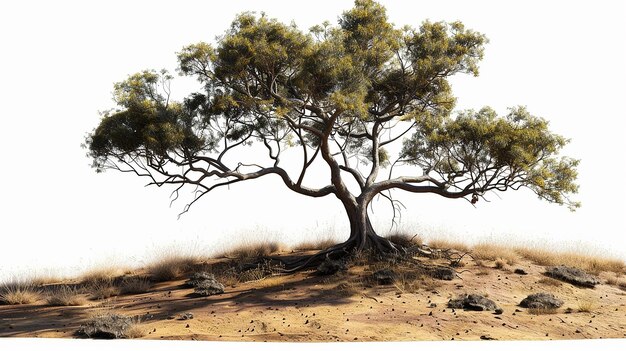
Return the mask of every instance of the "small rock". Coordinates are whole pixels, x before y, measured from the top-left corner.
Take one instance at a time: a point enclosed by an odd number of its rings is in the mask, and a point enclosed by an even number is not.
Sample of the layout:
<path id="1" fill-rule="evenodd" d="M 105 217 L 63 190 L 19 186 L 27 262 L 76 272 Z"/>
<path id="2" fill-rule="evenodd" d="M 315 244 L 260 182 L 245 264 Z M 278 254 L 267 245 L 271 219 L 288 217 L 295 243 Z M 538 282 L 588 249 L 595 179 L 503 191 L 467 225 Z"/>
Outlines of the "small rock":
<path id="1" fill-rule="evenodd" d="M 199 282 L 194 290 L 195 294 L 203 296 L 210 296 L 224 293 L 224 286 L 220 283 L 214 279 L 212 280 L 206 280 Z"/>
<path id="2" fill-rule="evenodd" d="M 437 306 L 437 304 L 435 303 L 431 303 L 429 306 L 429 308 L 436 308 Z"/>
<path id="3" fill-rule="evenodd" d="M 498 340 L 495 338 L 491 337 L 488 335 L 481 335 L 480 338 L 482 340 Z"/>
<path id="4" fill-rule="evenodd" d="M 596 285 L 600 283 L 597 278 L 579 269 L 562 265 L 560 266 L 551 267 L 547 269 L 545 274 L 550 277 L 567 282 L 571 284 L 576 286 L 593 288 Z"/>
<path id="5" fill-rule="evenodd" d="M 194 317 L 192 313 L 183 313 L 185 314 L 181 314 L 178 319 L 180 320 L 184 320 L 193 319 Z"/>
<path id="6" fill-rule="evenodd" d="M 448 303 L 448 307 L 453 308 L 462 308 L 466 310 L 477 311 L 493 311 L 502 310 L 492 301 L 483 296 L 475 294 L 470 294 L 468 295 L 464 295 L 456 299 L 451 299 Z"/>
<path id="7" fill-rule="evenodd" d="M 552 294 L 546 293 L 540 292 L 542 293 L 536 293 L 528 296 L 520 302 L 519 306 L 526 308 L 547 309 L 553 309 L 561 307 L 563 305 L 563 301 L 557 298 Z"/>
<path id="8" fill-rule="evenodd" d="M 523 275 L 527 275 L 528 273 L 524 270 L 520 268 L 518 268 L 514 270 L 515 275 L 516 274 Z"/>

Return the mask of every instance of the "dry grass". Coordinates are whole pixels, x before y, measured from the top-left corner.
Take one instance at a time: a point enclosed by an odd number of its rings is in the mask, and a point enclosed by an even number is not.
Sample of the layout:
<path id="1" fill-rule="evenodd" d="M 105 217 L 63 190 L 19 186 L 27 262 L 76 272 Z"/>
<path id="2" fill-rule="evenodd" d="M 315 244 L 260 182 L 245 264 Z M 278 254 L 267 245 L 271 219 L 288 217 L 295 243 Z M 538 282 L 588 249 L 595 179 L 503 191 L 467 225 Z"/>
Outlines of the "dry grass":
<path id="1" fill-rule="evenodd" d="M 256 259 L 273 254 L 282 250 L 282 246 L 280 243 L 273 241 L 264 241 L 266 242 L 254 243 L 243 243 L 236 246 L 228 250 L 221 255 L 228 258 L 239 259 Z"/>
<path id="2" fill-rule="evenodd" d="M 116 285 L 115 285 L 113 281 L 100 281 L 88 285 L 87 289 L 90 295 L 95 299 L 106 299 L 120 294 L 120 288 Z"/>
<path id="3" fill-rule="evenodd" d="M 482 243 L 473 246 L 471 250 L 471 254 L 474 259 L 481 260 L 487 260 L 494 261 L 501 260 L 507 264 L 512 265 L 516 263 L 519 257 L 514 250 L 500 245 L 491 244 L 487 243 Z"/>
<path id="4" fill-rule="evenodd" d="M 16 280 L 2 284 L 4 285 L 0 286 L 0 302 L 6 304 L 14 305 L 27 304 L 32 304 L 38 301 L 41 297 L 41 296 L 35 285 L 32 281 L 14 281 Z"/>
<path id="5" fill-rule="evenodd" d="M 322 250 L 330 247 L 339 243 L 336 240 L 331 238 L 324 238 L 320 239 L 311 241 L 306 241 L 298 244 L 293 247 L 293 250 L 297 251 L 318 250 Z"/>
<path id="6" fill-rule="evenodd" d="M 128 328 L 127 328 L 124 334 L 125 334 L 126 338 L 133 339 L 141 338 L 142 337 L 146 335 L 146 330 L 141 327 L 137 324 L 133 324 Z"/>
<path id="7" fill-rule="evenodd" d="M 80 306 L 86 304 L 87 300 L 76 287 L 71 287 L 66 285 L 62 285 L 50 291 L 46 299 L 47 304 L 51 306 Z"/>
<path id="8" fill-rule="evenodd" d="M 558 311 L 558 309 L 554 308 L 530 308 L 527 310 L 529 314 L 536 315 L 541 315 L 556 314 Z"/>
<path id="9" fill-rule="evenodd" d="M 123 275 L 125 271 L 121 268 L 113 266 L 104 267 L 95 267 L 83 273 L 78 279 L 85 285 L 91 285 L 106 282 L 110 282 Z"/>
<path id="10" fill-rule="evenodd" d="M 626 263 L 618 259 L 606 258 L 579 253 L 567 252 L 554 252 L 537 248 L 516 248 L 515 251 L 521 256 L 531 261 L 536 264 L 543 266 L 549 266 L 564 265 L 581 269 L 591 273 L 609 272 L 622 273 L 626 272 Z"/>
<path id="11" fill-rule="evenodd" d="M 411 234 L 403 232 L 398 232 L 385 236 L 388 240 L 395 244 L 403 247 L 418 246 L 423 244 L 423 240 L 419 235 L 415 234 Z"/>
<path id="12" fill-rule="evenodd" d="M 500 258 L 499 258 L 495 260 L 494 267 L 498 269 L 502 269 L 506 267 L 507 263 L 504 259 Z"/>
<path id="13" fill-rule="evenodd" d="M 148 278 L 144 277 L 131 277 L 129 278 L 125 278 L 122 282 L 120 288 L 122 294 L 136 294 L 148 292 L 152 285 L 152 284 Z"/>
<path id="14" fill-rule="evenodd" d="M 185 255 L 168 254 L 157 259 L 147 266 L 146 269 L 151 278 L 156 281 L 167 281 L 175 279 L 181 276 L 185 272 L 189 270 L 192 265 L 196 262 L 196 259 Z"/>
<path id="15" fill-rule="evenodd" d="M 428 241 L 428 246 L 435 249 L 451 249 L 456 250 L 462 252 L 469 252 L 470 250 L 469 246 L 463 243 L 449 240 L 441 239 L 436 239 Z"/>
<path id="16" fill-rule="evenodd" d="M 580 312 L 584 312 L 588 313 L 594 311 L 596 307 L 595 303 L 593 303 L 590 299 L 586 299 L 578 302 L 578 311 Z"/>
<path id="17" fill-rule="evenodd" d="M 562 282 L 559 281 L 555 279 L 548 277 L 543 277 L 537 281 L 537 283 L 548 286 L 558 287 L 562 285 Z"/>
<path id="18" fill-rule="evenodd" d="M 621 277 L 611 277 L 606 280 L 606 284 L 615 286 L 623 290 L 626 290 L 626 279 L 624 279 Z"/>

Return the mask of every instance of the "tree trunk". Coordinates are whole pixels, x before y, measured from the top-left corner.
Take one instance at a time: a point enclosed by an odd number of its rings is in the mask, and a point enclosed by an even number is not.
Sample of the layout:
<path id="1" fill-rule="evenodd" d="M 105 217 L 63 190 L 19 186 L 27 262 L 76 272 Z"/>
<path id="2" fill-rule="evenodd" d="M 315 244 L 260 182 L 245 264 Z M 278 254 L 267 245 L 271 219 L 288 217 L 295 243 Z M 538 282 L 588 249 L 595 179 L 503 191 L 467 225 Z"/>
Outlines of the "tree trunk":
<path id="1" fill-rule="evenodd" d="M 343 243 L 344 249 L 349 252 L 359 252 L 365 250 L 370 250 L 376 253 L 384 254 L 397 252 L 397 248 L 390 242 L 377 234 L 372 225 L 367 212 L 367 206 L 368 202 L 360 200 L 360 204 L 348 202 L 344 202 L 344 206 L 346 210 L 350 224 L 350 235 L 347 241 Z"/>

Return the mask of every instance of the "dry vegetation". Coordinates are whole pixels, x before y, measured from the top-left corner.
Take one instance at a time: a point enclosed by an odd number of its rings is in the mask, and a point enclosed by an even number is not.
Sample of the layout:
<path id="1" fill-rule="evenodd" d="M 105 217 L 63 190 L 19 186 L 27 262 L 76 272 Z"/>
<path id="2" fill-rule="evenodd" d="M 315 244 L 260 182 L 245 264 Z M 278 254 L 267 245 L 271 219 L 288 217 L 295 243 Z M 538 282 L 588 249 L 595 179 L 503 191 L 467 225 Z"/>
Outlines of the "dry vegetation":
<path id="1" fill-rule="evenodd" d="M 297 251 L 320 250 L 328 248 L 339 243 L 336 240 L 331 238 L 322 238 L 322 239 L 307 241 L 298 244 L 293 247 L 293 250 Z"/>
<path id="2" fill-rule="evenodd" d="M 617 276 L 615 277 L 609 277 L 606 282 L 606 284 L 615 286 L 623 290 L 626 290 L 626 279 L 622 277 Z"/>
<path id="3" fill-rule="evenodd" d="M 423 245 L 423 240 L 419 235 L 415 234 L 411 234 L 404 232 L 396 232 L 385 237 L 390 241 L 395 244 L 404 247 L 408 247 L 418 245 Z"/>
<path id="4" fill-rule="evenodd" d="M 112 265 L 110 266 L 98 266 L 91 269 L 83 273 L 78 279 L 85 285 L 100 284 L 104 282 L 111 282 L 124 274 L 124 269 Z"/>
<path id="5" fill-rule="evenodd" d="M 487 243 L 483 243 L 475 245 L 471 249 L 471 254 L 474 259 L 481 260 L 497 261 L 500 260 L 500 268 L 504 267 L 504 263 L 511 265 L 515 264 L 518 261 L 519 257 L 514 250 L 500 245 L 491 244 Z"/>
<path id="6" fill-rule="evenodd" d="M 31 281 L 18 281 L 14 280 L 3 284 L 0 288 L 0 302 L 6 304 L 14 305 L 27 304 L 32 304 L 38 301 L 41 297 L 41 296 L 35 284 Z"/>
<path id="7" fill-rule="evenodd" d="M 84 305 L 87 301 L 85 297 L 78 288 L 66 285 L 62 285 L 52 289 L 48 294 L 46 300 L 47 304 L 51 306 L 77 306 Z"/>
<path id="8" fill-rule="evenodd" d="M 435 249 L 451 249 L 463 252 L 467 252 L 471 251 L 469 246 L 467 244 L 455 241 L 443 239 L 435 239 L 428 242 L 428 246 Z"/>
<path id="9" fill-rule="evenodd" d="M 538 248 L 516 248 L 515 251 L 522 257 L 529 260 L 538 265 L 547 266 L 564 265 L 579 268 L 592 273 L 597 274 L 601 272 L 609 272 L 622 273 L 626 272 L 626 263 L 618 259 L 597 257 L 581 253 L 563 252 L 557 252 L 549 251 Z"/>
<path id="10" fill-rule="evenodd" d="M 242 243 L 224 252 L 221 256 L 229 258 L 238 259 L 245 259 L 243 260 L 261 258 L 272 254 L 281 251 L 283 247 L 280 243 L 273 241 L 266 241 L 258 243 Z"/>
<path id="11" fill-rule="evenodd" d="M 122 294 L 136 294 L 148 292 L 152 285 L 152 284 L 148 278 L 144 277 L 130 277 L 128 278 L 124 278 L 121 283 L 120 289 Z"/>

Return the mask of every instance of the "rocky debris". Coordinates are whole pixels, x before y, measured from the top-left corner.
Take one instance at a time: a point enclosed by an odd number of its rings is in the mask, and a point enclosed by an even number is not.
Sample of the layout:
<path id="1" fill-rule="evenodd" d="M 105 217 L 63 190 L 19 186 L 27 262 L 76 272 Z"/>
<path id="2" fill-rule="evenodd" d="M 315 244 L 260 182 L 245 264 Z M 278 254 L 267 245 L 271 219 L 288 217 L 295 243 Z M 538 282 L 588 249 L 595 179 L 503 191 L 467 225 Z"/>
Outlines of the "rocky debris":
<path id="1" fill-rule="evenodd" d="M 600 283 L 597 278 L 579 269 L 562 265 L 560 266 L 551 267 L 547 269 L 545 274 L 550 277 L 569 283 L 576 286 L 593 288 L 596 285 Z"/>
<path id="2" fill-rule="evenodd" d="M 393 270 L 389 269 L 382 269 L 373 273 L 373 277 L 376 282 L 380 285 L 388 285 L 393 284 L 397 277 L 396 273 Z"/>
<path id="3" fill-rule="evenodd" d="M 194 294 L 202 296 L 210 296 L 224 293 L 224 286 L 216 280 L 212 279 L 213 280 L 204 280 L 198 283 L 194 290 Z"/>
<path id="4" fill-rule="evenodd" d="M 317 267 L 317 273 L 320 275 L 330 275 L 334 274 L 340 270 L 344 270 L 345 269 L 345 265 L 342 261 L 338 260 L 334 260 L 327 258 Z"/>
<path id="5" fill-rule="evenodd" d="M 201 271 L 203 272 L 196 272 L 191 275 L 189 279 L 185 282 L 185 286 L 188 287 L 193 288 L 197 287 L 200 282 L 207 280 L 215 280 L 215 278 L 213 274 L 207 272 Z"/>
<path id="6" fill-rule="evenodd" d="M 195 318 L 193 317 L 195 316 L 191 313 L 183 313 L 185 314 L 181 314 L 178 318 L 180 320 L 187 320 Z"/>
<path id="7" fill-rule="evenodd" d="M 482 340 L 499 340 L 496 338 L 494 338 L 488 335 L 481 335 L 480 338 Z"/>
<path id="8" fill-rule="evenodd" d="M 518 268 L 514 270 L 514 273 L 517 274 L 522 275 L 526 275 L 528 274 L 524 269 Z"/>
<path id="9" fill-rule="evenodd" d="M 210 296 L 224 293 L 224 286 L 216 280 L 213 274 L 206 272 L 195 272 L 185 283 L 186 286 L 195 288 L 194 290 L 194 294 L 204 296 Z"/>
<path id="10" fill-rule="evenodd" d="M 519 306 L 526 308 L 547 309 L 553 309 L 561 307 L 563 305 L 563 301 L 557 298 L 552 294 L 543 292 L 534 294 L 528 296 L 520 302 Z"/>
<path id="11" fill-rule="evenodd" d="M 443 267 L 437 266 L 439 267 L 434 267 L 428 270 L 428 275 L 436 279 L 445 280 L 452 280 L 455 278 L 456 274 L 455 270 L 449 267 Z"/>
<path id="12" fill-rule="evenodd" d="M 133 325 L 133 321 L 131 317 L 117 314 L 105 314 L 94 318 L 81 325 L 78 330 L 78 334 L 89 338 L 104 339 L 118 339 L 126 337 L 125 333 L 127 329 Z"/>
<path id="13" fill-rule="evenodd" d="M 460 296 L 459 298 L 449 300 L 448 305 L 449 308 L 463 309 L 467 310 L 476 311 L 494 311 L 499 314 L 502 314 L 502 309 L 497 306 L 493 301 L 483 296 L 475 294 L 468 294 Z"/>

